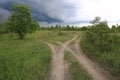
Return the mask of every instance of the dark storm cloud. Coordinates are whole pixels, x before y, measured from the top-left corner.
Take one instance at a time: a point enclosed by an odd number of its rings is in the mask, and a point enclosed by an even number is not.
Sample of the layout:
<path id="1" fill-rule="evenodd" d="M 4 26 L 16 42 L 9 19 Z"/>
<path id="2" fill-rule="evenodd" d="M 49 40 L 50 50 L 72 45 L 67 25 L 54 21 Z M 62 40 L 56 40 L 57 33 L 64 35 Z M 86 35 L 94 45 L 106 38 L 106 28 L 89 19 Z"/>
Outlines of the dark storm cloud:
<path id="1" fill-rule="evenodd" d="M 65 1 L 61 0 L 0 0 L 0 8 L 1 8 L 0 12 L 6 11 L 6 15 L 8 16 L 10 12 L 10 8 L 13 3 L 16 2 L 18 4 L 27 4 L 31 9 L 32 14 L 33 18 L 37 19 L 38 21 L 42 21 L 50 23 L 59 22 L 63 22 L 68 18 L 73 16 L 75 15 L 74 11 L 75 13 L 75 7 L 73 6 L 70 5 L 72 4 L 67 4 Z"/>
<path id="2" fill-rule="evenodd" d="M 27 4 L 31 9 L 32 14 L 33 18 L 37 19 L 37 20 L 42 23 L 39 24 L 60 24 L 78 24 L 89 23 L 90 20 L 94 19 L 94 17 L 99 16 L 104 20 L 104 19 L 111 23 L 112 22 L 116 24 L 116 23 L 118 24 L 119 23 L 120 25 L 119 18 L 120 14 L 120 10 L 118 10 L 120 0 L 110 0 L 112 1 L 106 0 L 0 0 L 0 15 L 3 15 L 5 20 L 10 14 L 10 9 L 11 5 L 15 2 L 18 4 Z M 109 3 L 109 4 L 106 3 L 110 2 Z"/>
<path id="3" fill-rule="evenodd" d="M 1 21 L 3 21 L 7 19 L 10 14 L 11 13 L 7 10 L 0 8 L 0 14 L 2 17 L 1 16 Z"/>

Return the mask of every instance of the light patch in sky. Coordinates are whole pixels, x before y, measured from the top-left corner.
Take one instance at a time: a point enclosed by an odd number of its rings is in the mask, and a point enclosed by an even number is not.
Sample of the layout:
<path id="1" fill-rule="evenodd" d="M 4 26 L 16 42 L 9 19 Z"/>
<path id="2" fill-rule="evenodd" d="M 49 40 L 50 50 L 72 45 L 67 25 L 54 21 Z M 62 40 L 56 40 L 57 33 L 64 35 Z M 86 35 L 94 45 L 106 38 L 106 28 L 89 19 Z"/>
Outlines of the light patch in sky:
<path id="1" fill-rule="evenodd" d="M 118 22 L 120 19 L 120 8 L 119 10 L 120 4 L 119 6 L 120 0 L 76 0 L 76 2 L 75 2 L 73 0 L 69 0 L 72 1 L 73 1 L 73 4 L 74 3 L 76 3 L 76 5 L 80 5 L 80 7 L 78 6 L 76 13 L 76 16 L 75 17 L 71 17 L 67 20 L 79 21 L 77 20 L 90 20 L 95 18 L 93 17 L 100 16 L 103 20 L 107 20 L 109 22 L 113 21 L 116 22 L 114 21 Z M 81 7 L 82 4 L 82 9 Z"/>

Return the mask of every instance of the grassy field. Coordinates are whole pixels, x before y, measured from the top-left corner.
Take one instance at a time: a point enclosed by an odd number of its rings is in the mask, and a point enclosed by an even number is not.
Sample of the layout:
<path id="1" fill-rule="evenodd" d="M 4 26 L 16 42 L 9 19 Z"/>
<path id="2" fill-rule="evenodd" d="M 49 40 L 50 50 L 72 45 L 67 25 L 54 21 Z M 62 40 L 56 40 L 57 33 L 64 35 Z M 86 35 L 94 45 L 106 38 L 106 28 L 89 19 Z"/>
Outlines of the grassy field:
<path id="1" fill-rule="evenodd" d="M 57 41 L 64 42 L 68 40 L 81 33 L 80 31 L 60 31 L 62 32 L 56 31 L 49 31 L 45 30 L 47 31 L 40 31 L 36 34 L 40 34 L 41 35 L 37 36 L 38 38 L 45 41 L 52 42 Z"/>
<path id="2" fill-rule="evenodd" d="M 56 31 L 49 31 L 45 30 L 47 31 L 37 31 L 36 33 L 32 34 L 27 34 L 24 40 L 18 40 L 16 35 L 12 34 L 14 35 L 8 34 L 4 34 L 0 35 L 0 69 L 0 80 L 46 80 L 48 77 L 51 64 L 50 62 L 51 60 L 51 51 L 47 44 L 44 43 L 45 41 L 50 42 L 55 41 L 59 41 L 63 42 L 68 40 L 72 38 L 77 34 L 80 32 L 64 31 L 60 32 Z"/>
<path id="3" fill-rule="evenodd" d="M 84 52 L 86 53 L 88 57 L 89 57 L 94 61 L 98 63 L 108 71 L 110 71 L 110 74 L 113 76 L 114 80 L 120 80 L 120 76 L 119 78 L 120 74 L 120 48 L 119 43 L 113 44 L 115 45 L 109 46 L 113 48 L 113 50 L 108 52 L 109 53 L 97 50 L 97 46 L 93 46 L 89 43 L 87 43 L 89 42 L 85 40 L 84 35 L 81 40 L 81 43 L 80 43 Z M 116 34 L 117 33 L 111 35 L 115 35 L 116 37 L 116 35 L 120 36 L 118 33 Z M 115 39 L 118 40 L 120 41 L 120 38 Z M 112 45 L 112 42 L 111 43 Z"/>
<path id="4" fill-rule="evenodd" d="M 46 80 L 48 77 L 50 67 L 51 55 L 51 51 L 47 44 L 44 43 L 39 39 L 35 37 L 38 36 L 38 33 L 33 34 L 27 35 L 25 39 L 23 40 L 17 40 L 15 36 L 11 36 L 11 37 L 7 34 L 0 35 L 0 80 Z"/>
<path id="5" fill-rule="evenodd" d="M 74 57 L 71 53 L 66 51 L 64 56 L 64 60 L 67 62 L 68 66 L 68 71 L 69 75 L 68 78 L 70 78 L 66 80 L 93 80 L 85 69 L 83 69 L 83 68 Z"/>

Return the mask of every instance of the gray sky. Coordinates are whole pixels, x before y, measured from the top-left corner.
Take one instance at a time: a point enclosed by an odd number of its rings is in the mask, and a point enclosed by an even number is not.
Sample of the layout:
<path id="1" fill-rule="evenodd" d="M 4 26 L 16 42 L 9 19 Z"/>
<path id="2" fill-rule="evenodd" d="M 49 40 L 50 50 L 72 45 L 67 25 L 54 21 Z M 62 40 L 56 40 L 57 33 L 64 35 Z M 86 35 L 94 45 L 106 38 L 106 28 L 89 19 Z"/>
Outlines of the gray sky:
<path id="1" fill-rule="evenodd" d="M 120 21 L 120 4 L 119 6 L 120 0 L 0 0 L 0 14 L 1 14 L 7 18 L 10 14 L 10 9 L 11 5 L 15 2 L 19 4 L 27 4 L 31 9 L 32 14 L 33 18 L 37 19 L 41 25 L 55 24 L 59 24 L 66 25 L 64 24 L 77 25 L 83 25 L 88 24 L 91 19 L 94 19 L 94 17 L 99 16 L 104 20 L 107 20 L 110 25 L 113 24 L 118 24 Z"/>

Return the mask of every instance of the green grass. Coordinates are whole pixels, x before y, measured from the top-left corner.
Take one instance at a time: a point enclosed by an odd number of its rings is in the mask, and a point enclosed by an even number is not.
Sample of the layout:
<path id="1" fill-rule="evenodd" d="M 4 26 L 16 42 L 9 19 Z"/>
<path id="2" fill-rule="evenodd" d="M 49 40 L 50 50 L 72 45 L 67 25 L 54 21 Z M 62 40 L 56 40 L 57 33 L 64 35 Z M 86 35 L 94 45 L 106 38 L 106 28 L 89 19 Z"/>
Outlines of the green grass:
<path id="1" fill-rule="evenodd" d="M 18 37 L 14 34 L 4 34 L 0 35 L 0 80 L 47 80 L 48 78 L 50 68 L 51 64 L 50 65 L 51 57 L 51 51 L 47 44 L 44 43 L 44 41 L 52 42 L 57 41 L 63 42 L 68 40 L 72 38 L 76 35 L 80 33 L 79 32 L 69 31 L 64 31 L 60 32 L 56 31 L 49 31 L 45 30 L 47 31 L 37 31 L 36 33 L 32 34 L 27 34 L 24 40 L 18 40 Z"/>
<path id="2" fill-rule="evenodd" d="M 70 80 L 93 80 L 86 70 L 84 69 L 83 68 L 74 57 L 70 52 L 65 52 L 64 59 L 67 63 L 68 65 L 68 73 L 70 73 Z"/>
<path id="3" fill-rule="evenodd" d="M 35 34 L 26 35 L 26 38 L 23 40 L 17 40 L 15 36 L 9 37 L 8 38 L 8 34 L 6 34 L 0 35 L 0 80 L 47 80 L 49 72 L 49 71 L 51 64 L 50 65 L 51 57 L 51 51 L 47 44 L 44 43 L 39 39 L 36 37 L 40 34 L 39 33 L 35 33 Z M 38 51 L 35 51 L 36 50 Z"/>
<path id="4" fill-rule="evenodd" d="M 75 31 L 60 31 L 62 32 L 56 31 L 39 31 L 40 34 L 42 34 L 42 36 L 40 35 L 37 37 L 45 41 L 52 42 L 57 41 L 64 42 L 72 38 L 80 33 L 81 32 Z M 43 32 L 45 33 L 42 33 Z"/>

